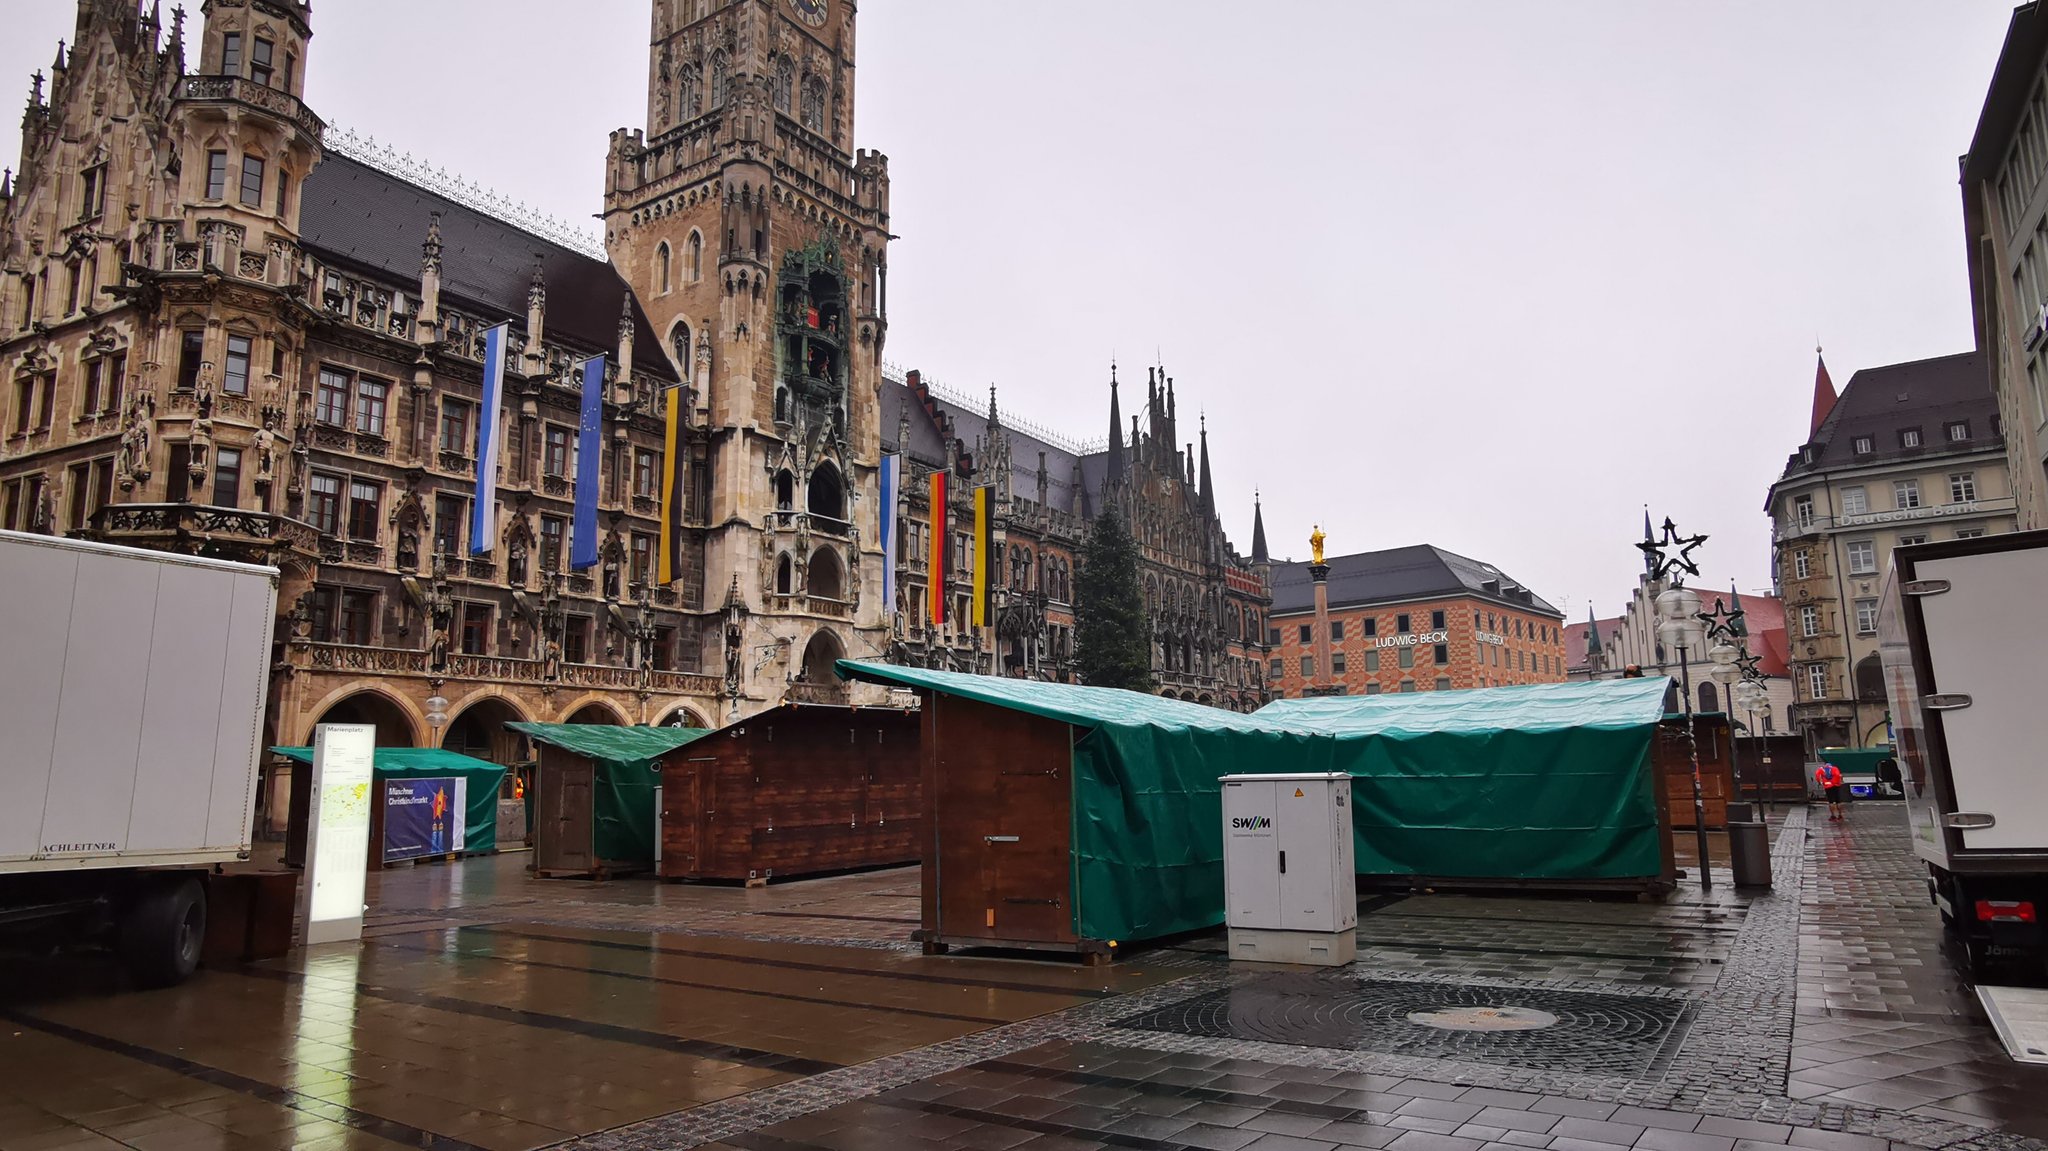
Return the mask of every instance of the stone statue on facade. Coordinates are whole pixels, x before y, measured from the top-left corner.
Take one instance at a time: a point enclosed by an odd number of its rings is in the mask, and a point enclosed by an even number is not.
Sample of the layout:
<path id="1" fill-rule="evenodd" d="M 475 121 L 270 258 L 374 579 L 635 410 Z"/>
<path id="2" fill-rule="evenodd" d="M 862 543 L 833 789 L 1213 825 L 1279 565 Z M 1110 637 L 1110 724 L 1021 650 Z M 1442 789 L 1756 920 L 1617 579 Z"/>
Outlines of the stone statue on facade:
<path id="1" fill-rule="evenodd" d="M 151 433 L 153 426 L 153 397 L 147 392 L 138 392 L 130 402 L 126 426 L 122 434 L 117 469 L 122 477 L 121 483 L 124 490 L 130 490 L 138 483 L 145 483 L 151 478 Z"/>

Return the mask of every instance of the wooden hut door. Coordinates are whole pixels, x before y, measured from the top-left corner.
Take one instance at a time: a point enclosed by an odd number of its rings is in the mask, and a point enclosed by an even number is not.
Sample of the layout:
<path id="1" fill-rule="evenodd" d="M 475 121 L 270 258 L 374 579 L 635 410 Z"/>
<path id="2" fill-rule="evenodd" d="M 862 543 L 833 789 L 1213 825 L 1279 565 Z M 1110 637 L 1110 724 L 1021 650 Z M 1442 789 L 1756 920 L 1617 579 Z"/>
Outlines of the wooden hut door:
<path id="1" fill-rule="evenodd" d="M 541 812 L 537 821 L 537 869 L 545 871 L 587 872 L 594 868 L 592 841 L 593 825 L 593 765 L 587 760 L 550 749 L 544 763 Z"/>
<path id="2" fill-rule="evenodd" d="M 949 701 L 945 704 L 937 819 L 940 829 L 940 931 L 943 936 L 1041 942 L 1073 941 L 1073 910 L 1069 902 L 1071 751 L 1067 725 L 981 705 Z"/>
<path id="3" fill-rule="evenodd" d="M 693 878 L 704 873 L 708 863 L 699 856 L 708 841 L 704 824 L 707 815 L 703 795 L 706 777 L 717 761 L 713 758 L 670 759 L 665 765 L 662 822 L 663 854 L 662 875 Z"/>

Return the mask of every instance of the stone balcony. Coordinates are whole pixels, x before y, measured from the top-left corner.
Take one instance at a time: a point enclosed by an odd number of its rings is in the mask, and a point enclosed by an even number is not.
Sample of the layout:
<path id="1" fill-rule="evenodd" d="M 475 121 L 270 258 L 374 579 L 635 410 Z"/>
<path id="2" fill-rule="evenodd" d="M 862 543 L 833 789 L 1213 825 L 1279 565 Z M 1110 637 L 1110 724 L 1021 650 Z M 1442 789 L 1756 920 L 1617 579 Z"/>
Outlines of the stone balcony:
<path id="1" fill-rule="evenodd" d="M 433 669 L 426 650 L 296 640 L 290 647 L 288 659 L 293 667 L 309 670 L 424 677 L 454 682 L 487 682 L 528 685 L 556 684 L 569 687 L 641 691 L 664 695 L 714 696 L 723 690 L 723 683 L 715 677 L 696 673 L 606 665 L 560 663 L 551 679 L 543 660 L 504 656 L 449 654 L 442 669 Z"/>
<path id="2" fill-rule="evenodd" d="M 97 541 L 188 554 L 203 554 L 275 565 L 288 557 L 314 561 L 322 555 L 322 539 L 311 525 L 273 513 L 192 503 L 113 503 L 95 512 L 82 536 Z"/>

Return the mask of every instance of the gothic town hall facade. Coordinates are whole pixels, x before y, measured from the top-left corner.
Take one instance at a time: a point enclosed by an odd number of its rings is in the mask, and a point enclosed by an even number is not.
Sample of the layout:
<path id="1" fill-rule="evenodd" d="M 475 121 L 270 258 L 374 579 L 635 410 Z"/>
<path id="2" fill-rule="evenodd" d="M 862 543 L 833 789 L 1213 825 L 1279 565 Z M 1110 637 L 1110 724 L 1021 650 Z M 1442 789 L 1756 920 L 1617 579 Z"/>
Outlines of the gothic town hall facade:
<path id="1" fill-rule="evenodd" d="M 1222 533 L 1205 445 L 1181 442 L 1171 381 L 1158 371 L 1126 437 L 1112 383 L 1110 437 L 1090 449 L 1007 427 L 1000 412 L 947 400 L 913 374 L 885 370 L 890 181 L 884 155 L 854 148 L 854 7 L 846 0 L 653 0 L 645 130 L 613 132 L 604 175 L 603 247 L 507 211 L 327 128 L 303 97 L 315 20 L 307 0 L 204 0 L 201 30 L 136 0 L 79 0 L 76 32 L 30 85 L 20 166 L 0 191 L 0 527 L 245 559 L 280 568 L 278 650 L 267 739 L 303 745 L 319 721 L 373 722 L 386 745 L 430 744 L 427 698 L 448 699 L 442 745 L 507 763 L 523 755 L 506 720 L 712 725 L 782 702 L 851 699 L 829 670 L 837 657 L 886 658 L 1048 679 L 1072 677 L 1072 574 L 1087 521 L 1114 500 L 1140 539 L 1160 690 L 1241 710 L 1262 703 L 1267 576 L 1262 534 L 1241 558 Z M 999 562 L 994 627 L 926 626 L 926 473 L 939 467 L 996 489 Z M 568 568 L 578 395 L 573 365 L 606 354 L 597 568 Z M 474 555 L 469 537 L 486 327 L 509 321 L 494 549 Z M 897 603 L 883 603 L 878 471 L 884 452 L 905 456 Z M 674 579 L 657 579 L 666 509 Z"/>

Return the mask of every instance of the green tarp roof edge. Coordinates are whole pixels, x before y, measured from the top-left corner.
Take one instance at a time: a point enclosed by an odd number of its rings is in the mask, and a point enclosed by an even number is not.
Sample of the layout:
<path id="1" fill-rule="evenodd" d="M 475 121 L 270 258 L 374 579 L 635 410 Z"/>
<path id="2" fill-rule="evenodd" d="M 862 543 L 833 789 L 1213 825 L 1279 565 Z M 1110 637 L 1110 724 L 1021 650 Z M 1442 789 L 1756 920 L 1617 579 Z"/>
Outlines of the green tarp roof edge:
<path id="1" fill-rule="evenodd" d="M 589 758 L 618 762 L 634 762 L 654 759 L 712 733 L 713 729 L 607 725 L 603 724 L 562 724 L 518 721 L 505 723 L 506 729 L 519 732 L 539 741 Z"/>
<path id="2" fill-rule="evenodd" d="M 1222 732 L 1302 732 L 1298 725 L 1258 721 L 1252 716 L 1205 705 L 1120 689 L 980 675 L 840 659 L 835 669 L 841 678 L 912 688 L 921 688 L 972 699 L 1092 729 L 1104 725 L 1120 727 L 1138 726 Z"/>
<path id="3" fill-rule="evenodd" d="M 400 748 L 375 748 L 373 769 L 473 771 L 489 770 L 503 773 L 506 769 L 500 765 L 444 749 Z M 268 750 L 299 762 L 311 763 L 315 754 L 312 747 L 273 746 Z"/>
<path id="4" fill-rule="evenodd" d="M 1652 727 L 1665 719 L 1664 704 L 1671 680 L 1661 676 L 1423 692 L 1276 700 L 1259 709 L 1253 716 L 1279 719 L 1339 736 L 1382 735 L 1394 738 L 1508 731 L 1525 732 Z"/>

